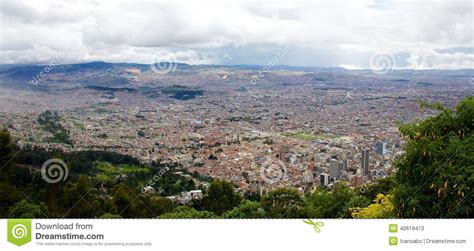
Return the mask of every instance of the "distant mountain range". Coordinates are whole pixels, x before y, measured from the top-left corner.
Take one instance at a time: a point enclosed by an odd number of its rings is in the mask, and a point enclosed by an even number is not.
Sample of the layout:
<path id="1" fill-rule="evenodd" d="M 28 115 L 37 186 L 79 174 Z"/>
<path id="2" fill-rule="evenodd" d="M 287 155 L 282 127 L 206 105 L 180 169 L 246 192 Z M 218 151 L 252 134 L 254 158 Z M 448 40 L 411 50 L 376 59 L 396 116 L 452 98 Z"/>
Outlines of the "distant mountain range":
<path id="1" fill-rule="evenodd" d="M 311 67 L 280 65 L 273 66 L 251 65 L 191 65 L 182 63 L 164 62 L 153 64 L 121 63 L 110 63 L 97 61 L 88 63 L 57 65 L 0 65 L 0 85 L 16 86 L 20 83 L 35 85 L 39 83 L 46 85 L 51 84 L 57 85 L 67 83 L 72 83 L 84 86 L 108 86 L 126 88 L 131 86 L 136 87 L 146 85 L 151 85 L 155 86 L 164 83 L 172 85 L 178 85 L 195 82 L 197 78 L 204 80 L 208 84 L 225 82 L 230 83 L 248 83 L 257 77 L 259 82 L 275 83 L 285 81 L 289 81 L 294 83 L 305 82 L 310 78 L 314 83 L 328 81 L 333 82 L 337 79 L 346 78 L 371 79 L 379 79 L 403 82 L 415 79 L 419 76 L 427 76 L 445 79 L 470 79 L 474 74 L 474 69 L 454 70 L 388 70 L 386 74 L 377 74 L 370 69 L 358 70 L 350 70 L 340 67 Z M 290 80 L 286 80 L 282 76 L 290 77 Z"/>
<path id="2" fill-rule="evenodd" d="M 126 63 L 111 63 L 100 61 L 93 61 L 95 62 L 72 64 L 53 65 L 53 68 L 59 67 L 65 70 L 71 71 L 86 70 L 102 70 L 111 69 L 115 67 L 133 67 L 143 69 L 149 68 L 152 64 Z M 277 65 L 272 65 L 269 70 L 277 70 L 319 72 L 323 71 L 328 72 L 337 72 L 341 73 L 354 72 L 365 72 L 370 73 L 372 69 L 351 70 L 341 67 L 327 67 L 305 66 Z M 184 63 L 168 62 L 157 62 L 156 65 L 160 65 L 162 67 L 166 67 L 169 65 L 174 65 L 178 68 L 182 69 L 203 68 L 225 68 L 245 70 L 261 70 L 268 66 L 264 65 L 247 65 L 243 64 L 235 65 L 192 65 Z M 48 66 L 48 64 L 30 65 L 32 64 L 16 65 L 0 64 L 0 72 L 2 73 L 6 70 L 10 71 L 12 70 L 38 72 L 43 68 Z M 443 74 L 451 74 L 455 73 L 462 74 L 470 74 L 474 73 L 474 68 L 470 69 L 450 70 L 426 70 L 404 69 L 395 69 L 390 72 L 402 73 L 411 72 L 425 72 Z M 52 69 L 55 71 L 60 71 L 60 69 Z"/>

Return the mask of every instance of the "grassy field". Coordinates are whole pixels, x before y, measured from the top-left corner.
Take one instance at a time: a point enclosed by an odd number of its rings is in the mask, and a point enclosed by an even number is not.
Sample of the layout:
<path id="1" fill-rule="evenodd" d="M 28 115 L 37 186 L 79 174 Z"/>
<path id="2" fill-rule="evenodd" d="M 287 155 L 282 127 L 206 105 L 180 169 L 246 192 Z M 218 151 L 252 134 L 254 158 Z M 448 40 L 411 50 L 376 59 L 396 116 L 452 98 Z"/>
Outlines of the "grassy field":
<path id="1" fill-rule="evenodd" d="M 317 134 L 307 133 L 303 131 L 291 131 L 289 132 L 285 132 L 281 133 L 282 136 L 294 138 L 303 140 L 308 141 L 323 140 L 327 140 L 335 138 L 335 136 L 326 134 Z"/>
<path id="2" fill-rule="evenodd" d="M 99 172 L 98 176 L 102 175 L 106 175 L 106 176 L 110 175 L 125 174 L 135 174 L 148 173 L 151 171 L 147 168 L 143 168 L 138 166 L 129 165 L 127 164 L 123 165 L 115 166 L 107 162 L 101 161 L 99 161 L 95 163 L 95 167 L 99 170 Z"/>

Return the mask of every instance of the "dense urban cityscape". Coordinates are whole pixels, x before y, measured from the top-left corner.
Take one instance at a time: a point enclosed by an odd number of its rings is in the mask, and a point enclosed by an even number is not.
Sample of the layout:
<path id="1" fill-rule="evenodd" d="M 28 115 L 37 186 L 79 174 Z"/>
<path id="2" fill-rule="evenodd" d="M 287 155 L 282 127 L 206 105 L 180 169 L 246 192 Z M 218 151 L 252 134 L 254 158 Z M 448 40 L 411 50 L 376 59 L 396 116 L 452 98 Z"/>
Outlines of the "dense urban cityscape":
<path id="1" fill-rule="evenodd" d="M 344 180 L 354 188 L 397 172 L 391 163 L 403 153 L 405 141 L 400 135 L 397 123 L 413 122 L 417 118 L 424 118 L 434 114 L 421 111 L 419 101 L 440 102 L 450 107 L 474 92 L 465 71 L 396 71 L 381 76 L 370 71 L 351 71 L 340 68 L 308 68 L 292 69 L 288 67 L 266 72 L 262 78 L 261 69 L 249 67 L 197 66 L 163 62 L 171 71 L 164 74 L 147 65 L 95 63 L 57 66 L 42 78 L 28 81 L 28 73 L 41 70 L 41 66 L 4 68 L 1 73 L 2 81 L 0 125 L 7 128 L 20 146 L 30 145 L 48 149 L 61 149 L 65 151 L 98 150 L 111 151 L 138 158 L 144 164 L 154 163 L 177 167 L 177 171 L 185 170 L 202 176 L 229 181 L 241 191 L 263 194 L 277 187 L 294 187 L 301 191 L 313 191 L 318 187 L 331 187 Z M 54 120 L 57 126 L 52 129 L 42 120 Z M 150 185 L 144 192 L 157 192 Z"/>

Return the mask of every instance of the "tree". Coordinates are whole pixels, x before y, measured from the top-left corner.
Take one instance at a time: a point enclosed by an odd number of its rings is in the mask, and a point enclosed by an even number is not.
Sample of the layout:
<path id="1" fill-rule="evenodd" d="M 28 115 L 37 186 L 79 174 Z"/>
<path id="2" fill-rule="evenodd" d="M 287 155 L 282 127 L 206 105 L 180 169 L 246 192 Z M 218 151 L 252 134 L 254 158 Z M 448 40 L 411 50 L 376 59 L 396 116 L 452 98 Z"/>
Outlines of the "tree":
<path id="1" fill-rule="evenodd" d="M 0 175 L 1 180 L 6 181 L 10 181 L 12 178 L 14 174 L 14 169 L 13 171 L 14 164 L 14 160 L 13 162 L 14 156 L 13 145 L 10 134 L 7 129 L 3 128 L 5 129 L 0 130 Z"/>
<path id="2" fill-rule="evenodd" d="M 106 213 L 101 216 L 99 217 L 102 219 L 119 219 L 123 218 L 119 215 L 108 213 Z"/>
<path id="3" fill-rule="evenodd" d="M 352 212 L 355 210 L 369 206 L 371 201 L 367 197 L 360 195 L 356 195 L 358 196 L 353 196 L 347 204 L 345 205 L 344 210 L 342 217 L 347 218 L 353 217 L 352 216 Z"/>
<path id="4" fill-rule="evenodd" d="M 118 213 L 117 206 L 116 208 L 115 201 L 112 196 L 104 196 L 100 201 L 101 203 L 100 208 L 101 208 L 103 212 L 105 212 L 103 216 L 106 215 L 117 215 L 121 217 Z"/>
<path id="5" fill-rule="evenodd" d="M 351 199 L 353 195 L 350 189 L 343 183 L 339 183 L 334 186 L 332 190 L 330 191 L 324 188 L 318 188 L 312 195 L 309 200 L 309 204 L 314 208 L 316 215 L 313 215 L 313 217 L 320 218 L 334 218 L 346 216 L 348 215 L 345 212 L 346 205 Z"/>
<path id="6" fill-rule="evenodd" d="M 394 218 L 395 216 L 394 211 L 394 207 L 391 201 L 392 201 L 392 197 L 391 195 L 387 195 L 379 194 L 374 201 L 374 203 L 369 205 L 368 207 L 360 209 L 356 209 L 351 215 L 355 218 Z"/>
<path id="7" fill-rule="evenodd" d="M 362 195 L 368 198 L 369 203 L 374 199 L 375 199 L 378 194 L 388 194 L 392 192 L 392 191 L 395 187 L 397 183 L 396 184 L 395 176 L 391 175 L 393 176 L 388 176 L 384 178 L 381 178 L 377 179 L 372 183 L 362 185 L 355 189 L 355 194 L 358 195 Z"/>
<path id="8" fill-rule="evenodd" d="M 211 212 L 205 211 L 199 211 L 193 208 L 186 206 L 179 206 L 174 209 L 171 213 L 167 213 L 160 216 L 159 217 L 159 218 L 166 219 L 198 219 L 217 218 L 217 216 Z"/>
<path id="9" fill-rule="evenodd" d="M 130 218 L 139 217 L 139 213 L 133 196 L 133 193 L 129 187 L 122 183 L 116 187 L 113 195 L 114 201 L 115 207 L 116 205 L 117 214 L 121 215 L 124 218 Z"/>
<path id="10" fill-rule="evenodd" d="M 406 218 L 417 217 L 440 217 L 444 218 L 459 217 L 474 217 L 474 211 L 470 199 L 474 182 L 474 136 L 473 132 L 474 126 L 474 97 L 469 97 L 459 103 L 454 110 L 446 108 L 439 104 L 421 104 L 421 110 L 426 108 L 436 110 L 439 114 L 414 123 L 400 126 L 401 135 L 407 140 L 406 152 L 395 164 L 398 169 L 396 176 L 397 186 L 394 191 L 394 203 L 398 217 Z"/>
<path id="11" fill-rule="evenodd" d="M 191 179 L 187 179 L 180 175 L 175 174 L 172 172 L 167 172 L 159 175 L 160 177 L 157 181 L 154 186 L 162 192 L 161 194 L 165 196 L 177 194 L 183 191 L 187 191 L 196 189 L 194 181 Z"/>
<path id="12" fill-rule="evenodd" d="M 261 203 L 266 212 L 268 217 L 273 218 L 303 218 L 307 216 L 305 213 L 305 203 L 300 193 L 296 189 L 290 188 L 281 188 L 271 191 L 268 195 L 263 196 Z"/>
<path id="13" fill-rule="evenodd" d="M 64 189 L 61 199 L 63 202 L 62 207 L 65 211 L 66 209 L 65 216 L 69 218 L 91 218 L 96 217 L 99 212 L 100 206 L 97 196 L 93 190 L 92 184 L 90 182 L 88 177 L 84 176 L 79 176 L 77 182 L 67 185 Z"/>
<path id="14" fill-rule="evenodd" d="M 240 219 L 261 218 L 265 218 L 265 211 L 260 204 L 260 203 L 252 201 L 246 200 L 245 201 L 241 203 L 238 207 L 236 207 L 229 211 L 227 211 L 221 216 L 224 218 L 236 218 Z"/>
<path id="15" fill-rule="evenodd" d="M 166 213 L 172 212 L 173 208 L 174 208 L 173 203 L 172 201 L 168 199 L 163 197 L 150 194 L 148 194 L 144 196 L 143 201 L 146 206 L 146 209 L 144 213 L 152 214 L 151 217 L 155 217 L 163 214 Z"/>
<path id="16" fill-rule="evenodd" d="M 19 202 L 11 207 L 10 210 L 8 218 L 35 218 L 48 217 L 47 213 L 45 213 L 47 208 L 43 205 L 36 205 L 29 202 L 25 199 L 24 199 Z"/>
<path id="17" fill-rule="evenodd" d="M 12 206 L 21 200 L 22 197 L 20 193 L 16 187 L 8 183 L 0 181 L 0 214 L 1 218 L 8 218 L 9 216 L 9 211 Z"/>
<path id="18" fill-rule="evenodd" d="M 234 187 L 231 183 L 224 181 L 213 181 L 210 186 L 209 190 L 206 196 L 202 200 L 203 206 L 205 210 L 210 211 L 219 215 L 220 215 L 224 212 L 229 210 L 239 205 L 241 199 L 241 195 L 234 191 Z"/>

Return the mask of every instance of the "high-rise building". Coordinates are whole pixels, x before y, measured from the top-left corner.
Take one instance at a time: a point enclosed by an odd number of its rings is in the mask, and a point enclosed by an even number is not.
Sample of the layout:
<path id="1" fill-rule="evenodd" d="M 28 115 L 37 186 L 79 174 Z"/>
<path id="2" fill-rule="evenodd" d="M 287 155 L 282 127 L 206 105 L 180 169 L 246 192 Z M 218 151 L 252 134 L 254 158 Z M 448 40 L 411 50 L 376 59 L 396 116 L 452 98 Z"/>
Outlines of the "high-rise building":
<path id="1" fill-rule="evenodd" d="M 328 174 L 326 173 L 322 173 L 320 176 L 320 182 L 321 186 L 327 186 L 329 184 L 329 180 L 330 178 Z"/>
<path id="2" fill-rule="evenodd" d="M 344 170 L 345 172 L 344 161 L 339 161 L 338 163 L 339 175 L 343 173 Z"/>
<path id="3" fill-rule="evenodd" d="M 308 183 L 312 183 L 313 181 L 313 172 L 309 169 L 308 169 L 303 172 L 303 182 Z"/>
<path id="4" fill-rule="evenodd" d="M 376 153 L 382 155 L 384 155 L 386 151 L 386 143 L 382 141 L 378 141 L 377 143 L 376 141 Z"/>
<path id="5" fill-rule="evenodd" d="M 348 170 L 349 166 L 349 160 L 347 159 L 345 159 L 341 162 L 343 162 L 343 170 Z"/>
<path id="6" fill-rule="evenodd" d="M 339 176 L 339 169 L 340 171 L 339 162 L 337 160 L 333 159 L 331 159 L 329 165 L 329 175 L 333 177 L 335 177 Z"/>
<path id="7" fill-rule="evenodd" d="M 369 174 L 369 149 L 364 149 L 362 152 L 361 165 L 362 173 L 364 176 L 368 176 Z"/>

